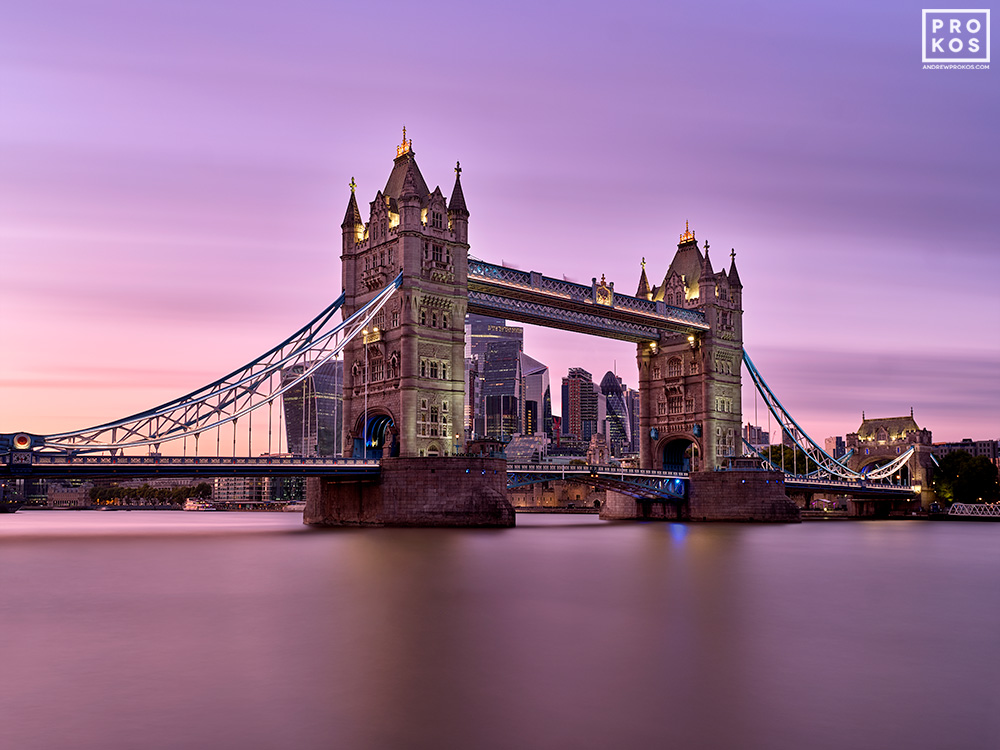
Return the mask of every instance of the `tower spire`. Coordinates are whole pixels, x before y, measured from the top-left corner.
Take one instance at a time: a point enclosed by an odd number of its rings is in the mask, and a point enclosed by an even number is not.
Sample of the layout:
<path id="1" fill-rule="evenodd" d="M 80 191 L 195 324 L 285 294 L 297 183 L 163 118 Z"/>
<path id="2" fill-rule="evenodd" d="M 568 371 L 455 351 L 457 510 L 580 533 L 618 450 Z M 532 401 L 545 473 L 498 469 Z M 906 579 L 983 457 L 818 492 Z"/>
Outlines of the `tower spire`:
<path id="1" fill-rule="evenodd" d="M 397 148 L 397 159 L 405 154 L 412 153 L 412 139 L 407 140 L 406 135 L 406 128 L 404 124 L 402 129 L 403 133 L 401 144 Z"/>
<path id="2" fill-rule="evenodd" d="M 456 177 L 455 184 L 452 191 L 448 208 L 449 213 L 456 213 L 468 217 L 469 213 L 466 204 L 460 180 L 462 169 L 459 161 L 456 161 L 455 173 Z"/>

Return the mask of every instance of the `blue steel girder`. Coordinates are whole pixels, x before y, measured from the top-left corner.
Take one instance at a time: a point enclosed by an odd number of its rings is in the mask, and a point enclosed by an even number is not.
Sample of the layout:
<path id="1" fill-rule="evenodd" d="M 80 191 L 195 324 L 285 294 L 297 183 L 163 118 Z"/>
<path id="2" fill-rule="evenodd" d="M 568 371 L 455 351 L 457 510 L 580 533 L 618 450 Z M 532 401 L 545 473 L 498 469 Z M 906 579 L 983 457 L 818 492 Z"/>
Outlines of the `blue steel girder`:
<path id="1" fill-rule="evenodd" d="M 253 411 L 267 409 L 287 391 L 299 385 L 323 364 L 338 356 L 349 341 L 363 330 L 398 289 L 402 280 L 401 273 L 368 302 L 339 324 L 334 319 L 346 300 L 343 294 L 308 324 L 260 357 L 228 375 L 186 395 L 138 414 L 94 427 L 51 435 L 30 435 L 14 433 L 0 435 L 0 448 L 26 437 L 31 449 L 67 454 L 120 453 L 127 449 L 151 447 L 158 452 L 161 444 L 193 437 L 197 446 L 199 435 L 224 425 L 236 422 Z M 11 456 L 11 463 L 21 454 L 15 451 Z"/>
<path id="2" fill-rule="evenodd" d="M 660 500 L 676 502 L 686 500 L 688 484 L 687 475 L 682 473 L 649 471 L 608 466 L 572 466 L 545 464 L 508 464 L 508 490 L 541 482 L 561 480 L 579 482 L 604 489 L 610 489 L 639 499 Z"/>
<path id="3" fill-rule="evenodd" d="M 60 453 L 45 453 L 26 451 L 18 455 L 28 460 L 16 462 L 0 460 L 0 478 L 116 478 L 120 480 L 151 477 L 202 477 L 225 476 L 253 477 L 262 476 L 322 476 L 348 479 L 363 478 L 378 479 L 380 468 L 378 460 L 350 458 L 283 456 L 230 457 L 73 455 Z"/>
<path id="4" fill-rule="evenodd" d="M 616 293 L 609 286 L 594 284 L 590 287 L 544 276 L 537 272 L 525 272 L 470 259 L 468 277 L 469 311 L 521 322 L 639 343 L 659 340 L 661 331 L 689 334 L 703 332 L 709 329 L 703 313 Z"/>

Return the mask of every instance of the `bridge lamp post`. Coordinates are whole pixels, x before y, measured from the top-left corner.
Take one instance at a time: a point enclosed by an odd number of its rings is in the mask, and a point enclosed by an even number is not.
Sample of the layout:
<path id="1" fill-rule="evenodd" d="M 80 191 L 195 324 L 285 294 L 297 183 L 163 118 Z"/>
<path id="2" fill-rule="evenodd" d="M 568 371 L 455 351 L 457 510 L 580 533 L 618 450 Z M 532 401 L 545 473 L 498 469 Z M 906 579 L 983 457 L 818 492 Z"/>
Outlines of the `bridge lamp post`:
<path id="1" fill-rule="evenodd" d="M 362 332 L 363 336 L 364 354 L 364 371 L 365 385 L 364 404 L 363 427 L 363 459 L 367 461 L 367 423 L 368 401 L 368 383 L 369 379 L 368 366 L 367 335 L 366 327 Z"/>

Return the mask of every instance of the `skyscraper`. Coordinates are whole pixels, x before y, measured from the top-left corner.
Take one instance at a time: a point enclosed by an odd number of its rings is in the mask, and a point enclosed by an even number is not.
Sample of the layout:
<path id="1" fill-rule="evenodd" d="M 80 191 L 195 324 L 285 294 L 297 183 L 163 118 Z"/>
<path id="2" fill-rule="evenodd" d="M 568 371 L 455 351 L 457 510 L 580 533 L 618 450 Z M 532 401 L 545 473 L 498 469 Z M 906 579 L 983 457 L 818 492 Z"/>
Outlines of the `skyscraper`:
<path id="1" fill-rule="evenodd" d="M 606 403 L 607 442 L 613 456 L 619 456 L 630 450 L 632 442 L 632 430 L 629 409 L 621 379 L 609 370 L 601 381 L 601 391 Z"/>
<path id="2" fill-rule="evenodd" d="M 468 412 L 466 422 L 473 437 L 487 436 L 496 439 L 509 440 L 511 436 L 524 430 L 524 388 L 520 358 L 523 348 L 523 327 L 506 325 L 506 320 L 475 314 L 468 314 L 465 321 L 466 343 L 466 376 L 467 388 L 472 384 L 471 393 L 467 397 Z"/>
<path id="3" fill-rule="evenodd" d="M 522 352 L 520 356 L 522 375 L 524 382 L 524 424 L 521 432 L 527 435 L 546 435 L 550 440 L 552 435 L 552 425 L 551 398 L 548 367 Z"/>
<path id="4" fill-rule="evenodd" d="M 589 441 L 591 436 L 598 431 L 599 415 L 599 388 L 593 383 L 591 373 L 581 368 L 570 368 L 567 376 L 562 379 L 562 429 L 564 435 L 572 436 L 583 441 Z"/>
<path id="5" fill-rule="evenodd" d="M 523 418 L 523 382 L 520 365 L 521 341 L 516 339 L 498 339 L 487 342 L 483 371 L 483 389 L 486 417 L 486 435 L 495 439 L 508 440 L 512 435 L 522 432 Z"/>
<path id="6" fill-rule="evenodd" d="M 301 382 L 285 392 L 282 397 L 284 409 L 287 451 L 295 455 L 308 456 L 341 456 L 343 408 L 343 361 L 335 360 L 322 364 Z M 304 365 L 282 370 L 281 379 L 283 384 L 290 382 L 303 373 Z"/>

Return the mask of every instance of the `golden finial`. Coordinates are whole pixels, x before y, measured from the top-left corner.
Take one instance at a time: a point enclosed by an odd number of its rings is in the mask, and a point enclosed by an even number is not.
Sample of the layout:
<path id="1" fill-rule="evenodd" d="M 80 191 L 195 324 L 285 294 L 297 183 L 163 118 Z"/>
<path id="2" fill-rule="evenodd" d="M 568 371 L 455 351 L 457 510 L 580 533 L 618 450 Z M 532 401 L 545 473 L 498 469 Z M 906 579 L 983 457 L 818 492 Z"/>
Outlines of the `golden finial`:
<path id="1" fill-rule="evenodd" d="M 397 157 L 401 156 L 406 153 L 409 153 L 412 149 L 412 139 L 407 140 L 406 135 L 406 129 L 404 124 L 403 129 L 403 137 L 402 142 L 397 148 Z"/>
<path id="2" fill-rule="evenodd" d="M 456 177 L 459 178 L 462 171 L 460 164 L 460 161 L 456 161 L 456 165 L 455 169 Z"/>
<path id="3" fill-rule="evenodd" d="M 641 267 L 643 271 L 645 271 L 646 263 L 645 257 L 642 257 L 641 263 Z"/>
<path id="4" fill-rule="evenodd" d="M 355 194 L 356 184 L 354 177 L 352 176 L 351 182 L 349 183 L 349 187 L 351 191 L 352 194 Z"/>
<path id="5" fill-rule="evenodd" d="M 601 286 L 605 286 L 606 285 L 605 278 L 605 274 L 602 273 L 601 282 Z"/>
<path id="6" fill-rule="evenodd" d="M 695 239 L 694 233 L 690 230 L 688 220 L 685 223 L 685 232 L 680 235 L 680 242 L 683 243 L 691 241 Z"/>

